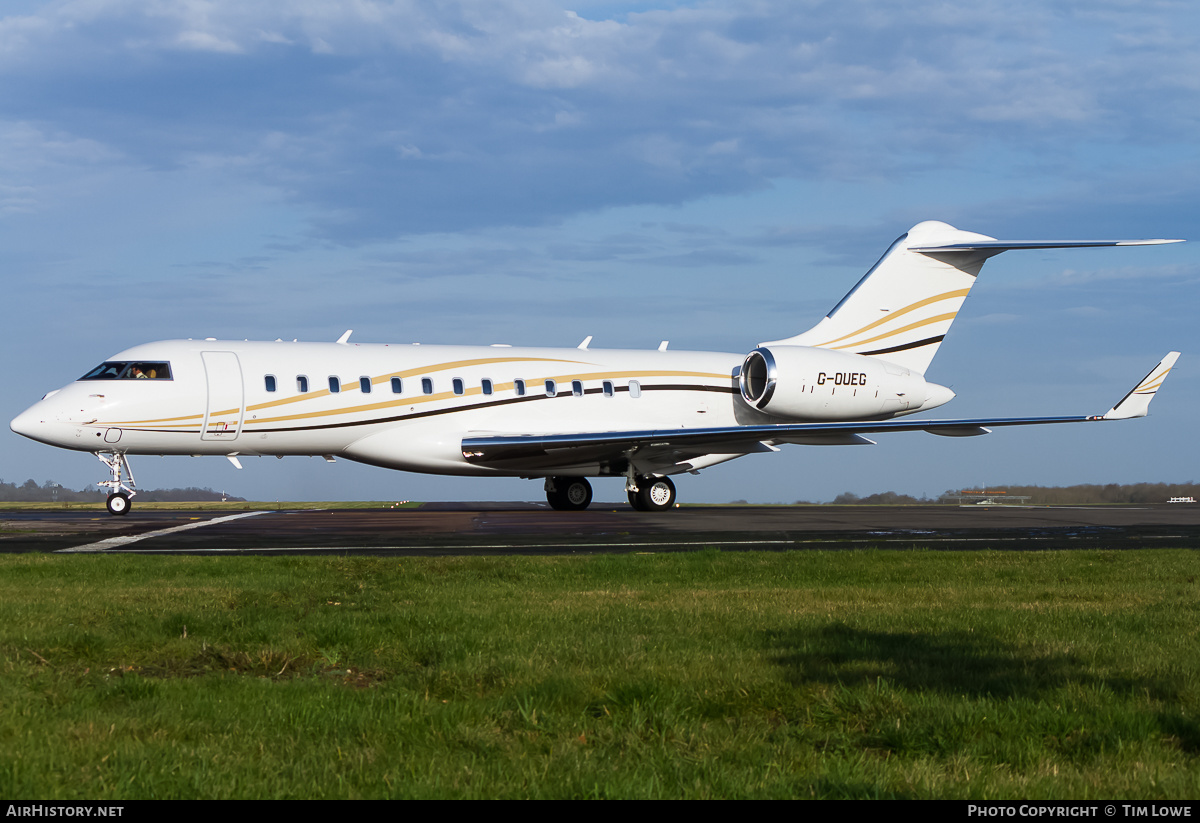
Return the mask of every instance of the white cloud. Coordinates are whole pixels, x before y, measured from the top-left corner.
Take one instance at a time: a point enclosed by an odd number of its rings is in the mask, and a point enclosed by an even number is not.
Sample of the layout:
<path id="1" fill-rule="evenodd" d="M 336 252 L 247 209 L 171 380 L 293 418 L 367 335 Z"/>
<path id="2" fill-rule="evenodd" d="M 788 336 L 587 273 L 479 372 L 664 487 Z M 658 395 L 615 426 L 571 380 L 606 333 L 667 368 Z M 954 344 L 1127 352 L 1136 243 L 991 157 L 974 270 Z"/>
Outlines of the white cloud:
<path id="1" fill-rule="evenodd" d="M 84 166 L 98 166 L 116 161 L 120 157 L 119 153 L 98 141 L 56 130 L 45 129 L 26 121 L 0 121 L 0 167 L 10 178 L 30 176 L 42 169 Z"/>
<path id="2" fill-rule="evenodd" d="M 230 40 L 221 38 L 208 32 L 192 30 L 179 33 L 176 38 L 176 44 L 185 49 L 229 53 L 241 53 L 245 50 L 236 43 Z"/>
<path id="3" fill-rule="evenodd" d="M 1200 282 L 1200 268 L 1193 264 L 1170 264 L 1172 265 L 1148 266 L 1131 265 L 1082 270 L 1068 268 L 1063 270 L 1048 281 L 1060 286 L 1075 286 L 1100 282 L 1106 282 L 1170 280 L 1193 283 Z"/>
<path id="4" fill-rule="evenodd" d="M 22 212 L 33 212 L 37 206 L 36 190 L 32 187 L 26 186 L 16 186 L 0 185 L 0 212 L 7 213 Z"/>
<path id="5" fill-rule="evenodd" d="M 675 203 L 709 194 L 758 189 L 772 179 L 888 180 L 944 168 L 988 146 L 1008 153 L 1011 161 L 1070 169 L 1078 144 L 1140 146 L 1187 141 L 1196 133 L 1200 68 L 1192 7 L 984 1 L 968 8 L 935 0 L 908 4 L 796 2 L 784 6 L 747 1 L 624 12 L 618 19 L 589 19 L 547 0 L 376 1 L 249 3 L 228 1 L 65 0 L 0 20 L 0 61 L 30 81 L 7 91 L 8 111 L 46 131 L 74 135 L 151 165 L 168 166 L 198 155 L 219 157 L 329 217 L 321 230 L 348 242 L 403 231 L 462 228 L 504 222 L 531 223 L 623 203 Z M 411 216 L 404 211 L 422 200 L 429 208 Z"/>

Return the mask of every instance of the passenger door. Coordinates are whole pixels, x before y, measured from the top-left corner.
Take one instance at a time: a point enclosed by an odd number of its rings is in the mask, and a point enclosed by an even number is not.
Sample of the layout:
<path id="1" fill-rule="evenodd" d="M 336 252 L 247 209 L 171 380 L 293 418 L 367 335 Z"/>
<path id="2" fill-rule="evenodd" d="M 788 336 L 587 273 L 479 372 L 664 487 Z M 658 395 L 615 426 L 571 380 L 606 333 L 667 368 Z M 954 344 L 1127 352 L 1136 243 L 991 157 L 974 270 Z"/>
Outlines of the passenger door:
<path id="1" fill-rule="evenodd" d="M 238 436 L 242 423 L 244 408 L 243 383 L 239 360 L 235 352 L 202 352 L 207 386 L 207 406 L 201 436 L 202 441 L 234 441 Z"/>

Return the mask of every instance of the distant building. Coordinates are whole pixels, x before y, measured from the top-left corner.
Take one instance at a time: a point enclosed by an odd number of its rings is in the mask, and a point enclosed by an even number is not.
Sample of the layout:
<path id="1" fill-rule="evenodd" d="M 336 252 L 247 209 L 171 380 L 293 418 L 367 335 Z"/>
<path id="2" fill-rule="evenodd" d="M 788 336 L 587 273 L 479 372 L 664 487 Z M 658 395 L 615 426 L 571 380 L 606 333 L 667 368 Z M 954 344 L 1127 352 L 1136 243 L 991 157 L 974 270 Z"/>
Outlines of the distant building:
<path id="1" fill-rule="evenodd" d="M 942 495 L 940 499 L 942 502 L 953 503 L 960 505 L 1023 505 L 1032 499 L 1031 496 L 1021 495 L 1013 495 L 1004 490 L 960 490 Z"/>

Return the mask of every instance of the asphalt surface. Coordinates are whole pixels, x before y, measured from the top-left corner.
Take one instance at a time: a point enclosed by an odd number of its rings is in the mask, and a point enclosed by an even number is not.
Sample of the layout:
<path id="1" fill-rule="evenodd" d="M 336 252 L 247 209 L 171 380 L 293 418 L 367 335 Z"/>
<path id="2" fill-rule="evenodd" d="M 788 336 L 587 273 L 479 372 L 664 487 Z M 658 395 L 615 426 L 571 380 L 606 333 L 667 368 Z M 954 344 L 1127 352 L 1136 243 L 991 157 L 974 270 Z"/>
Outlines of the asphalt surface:
<path id="1" fill-rule="evenodd" d="M 544 505 L 525 503 L 440 503 L 409 509 L 346 509 L 224 513 L 135 509 L 124 518 L 95 511 L 36 511 L 0 513 L 0 552 L 143 553 L 340 553 L 400 555 L 558 554 L 645 551 L 683 551 L 714 547 L 731 550 L 779 550 L 881 548 L 955 550 L 1039 550 L 1081 548 L 1130 549 L 1164 547 L 1200 549 L 1200 504 L 1074 507 L 959 506 L 690 506 L 659 514 L 639 513 L 624 505 L 598 505 L 585 512 L 556 512 Z"/>

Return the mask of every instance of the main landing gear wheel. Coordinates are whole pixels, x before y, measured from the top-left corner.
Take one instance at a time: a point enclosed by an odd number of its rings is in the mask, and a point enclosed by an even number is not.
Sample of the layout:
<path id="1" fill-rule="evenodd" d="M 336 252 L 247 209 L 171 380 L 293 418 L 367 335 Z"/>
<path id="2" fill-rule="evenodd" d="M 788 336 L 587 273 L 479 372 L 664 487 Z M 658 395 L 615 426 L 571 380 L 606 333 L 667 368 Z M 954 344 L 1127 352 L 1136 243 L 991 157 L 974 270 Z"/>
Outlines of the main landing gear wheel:
<path id="1" fill-rule="evenodd" d="M 638 492 L 631 491 L 627 492 L 629 503 L 635 510 L 648 512 L 669 510 L 674 507 L 676 499 L 676 488 L 668 476 L 660 477 L 644 477 L 638 479 Z"/>
<path id="2" fill-rule="evenodd" d="M 556 510 L 573 511 L 586 510 L 590 504 L 593 494 L 590 483 L 584 478 L 572 477 L 554 477 L 548 479 L 546 486 L 546 494 L 549 505 Z"/>
<path id="3" fill-rule="evenodd" d="M 129 495 L 122 493 L 109 494 L 106 501 L 106 506 L 111 515 L 123 515 L 127 514 L 131 506 Z"/>

